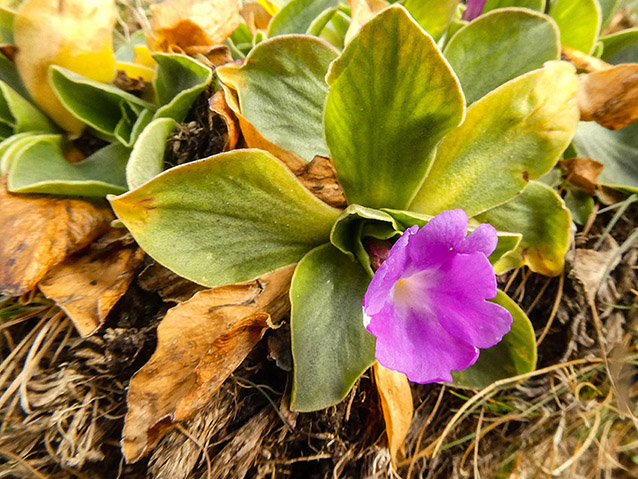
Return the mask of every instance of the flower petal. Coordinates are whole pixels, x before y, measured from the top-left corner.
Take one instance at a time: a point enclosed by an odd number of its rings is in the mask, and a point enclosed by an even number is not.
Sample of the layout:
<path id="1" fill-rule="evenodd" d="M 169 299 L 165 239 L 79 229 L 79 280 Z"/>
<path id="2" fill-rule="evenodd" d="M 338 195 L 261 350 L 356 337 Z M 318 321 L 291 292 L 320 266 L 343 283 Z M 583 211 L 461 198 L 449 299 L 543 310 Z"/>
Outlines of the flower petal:
<path id="1" fill-rule="evenodd" d="M 456 247 L 463 242 L 467 234 L 468 224 L 468 219 L 465 211 L 459 209 L 441 212 L 433 218 L 411 238 L 410 242 L 409 253 L 411 258 L 415 263 L 416 269 L 422 269 L 428 266 L 446 261 L 451 255 L 455 254 Z"/>
<path id="2" fill-rule="evenodd" d="M 451 370 L 462 370 L 474 364 L 478 357 L 478 349 L 450 335 L 441 326 L 434 315 L 399 307 L 390 302 L 380 313 L 372 317 L 367 329 L 377 338 L 375 357 L 384 367 L 404 373 L 410 381 L 421 383 L 452 382 Z"/>
<path id="3" fill-rule="evenodd" d="M 418 230 L 416 225 L 406 230 L 393 246 L 387 259 L 384 261 L 376 272 L 365 294 L 363 304 L 364 314 L 369 315 L 373 315 L 381 310 L 388 298 L 394 285 L 401 277 L 405 271 L 408 258 L 406 249 L 409 241 Z"/>
<path id="4" fill-rule="evenodd" d="M 479 252 L 484 253 L 486 257 L 492 254 L 496 248 L 498 241 L 498 237 L 496 229 L 491 224 L 480 224 L 476 229 L 459 244 L 457 246 L 457 252 L 462 253 L 474 253 Z"/>

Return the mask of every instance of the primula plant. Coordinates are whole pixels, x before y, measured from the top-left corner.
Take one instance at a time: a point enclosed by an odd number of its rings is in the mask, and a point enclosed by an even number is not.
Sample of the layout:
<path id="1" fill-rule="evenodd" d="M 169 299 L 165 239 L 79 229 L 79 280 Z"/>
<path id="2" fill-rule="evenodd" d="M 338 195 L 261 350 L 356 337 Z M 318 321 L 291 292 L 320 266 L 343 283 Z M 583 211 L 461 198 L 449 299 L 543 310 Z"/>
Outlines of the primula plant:
<path id="1" fill-rule="evenodd" d="M 451 381 L 463 386 L 485 386 L 494 380 L 530 371 L 535 364 L 535 341 L 529 321 L 511 299 L 498 291 L 490 261 L 499 271 L 525 263 L 545 274 L 558 274 L 567 244 L 569 214 L 554 191 L 535 180 L 549 171 L 569 144 L 578 120 L 575 68 L 555 60 L 558 48 L 527 66 L 529 72 L 503 72 L 502 85 L 472 85 L 472 105 L 466 109 L 462 86 L 469 74 L 459 77 L 431 38 L 400 5 L 383 10 L 363 26 L 341 53 L 320 39 L 305 35 L 278 36 L 255 45 L 243 62 L 217 68 L 229 105 L 260 134 L 262 144 L 275 144 L 286 164 L 267 152 L 253 149 L 233 151 L 171 169 L 123 196 L 109 198 L 116 214 L 148 254 L 183 277 L 212 288 L 246 281 L 298 262 L 290 286 L 293 369 L 292 408 L 305 412 L 326 407 L 342 399 L 359 376 L 376 360 L 382 364 L 405 373 L 418 382 Z M 319 200 L 297 180 L 291 170 L 318 155 L 330 156 L 349 206 L 341 211 Z M 396 243 L 374 278 L 367 244 L 372 240 Z M 542 24 L 552 22 L 535 14 L 514 11 Z M 536 221 L 540 215 L 554 228 L 548 231 Z M 477 360 L 478 348 L 489 348 L 500 343 Z M 473 232 L 466 239 L 468 215 Z"/>

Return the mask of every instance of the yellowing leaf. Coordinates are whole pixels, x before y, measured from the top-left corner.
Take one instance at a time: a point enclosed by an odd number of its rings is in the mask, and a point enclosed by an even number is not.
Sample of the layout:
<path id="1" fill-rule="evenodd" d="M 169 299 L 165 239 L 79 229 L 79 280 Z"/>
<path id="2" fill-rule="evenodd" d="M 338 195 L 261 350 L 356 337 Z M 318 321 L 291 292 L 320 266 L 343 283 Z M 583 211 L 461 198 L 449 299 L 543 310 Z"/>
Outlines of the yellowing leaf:
<path id="1" fill-rule="evenodd" d="M 126 230 L 112 230 L 90 246 L 90 250 L 71 257 L 49 271 L 39 284 L 39 288 L 46 297 L 55 301 L 60 308 L 69 316 L 81 336 L 90 336 L 102 325 L 111 309 L 128 289 L 144 259 L 144 252 L 133 243 L 131 236 L 126 242 Z"/>
<path id="2" fill-rule="evenodd" d="M 388 444 L 393 465 L 396 464 L 397 456 L 403 445 L 408 433 L 413 416 L 413 403 L 410 385 L 408 380 L 404 374 L 386 368 L 377 363 L 374 364 L 375 381 L 381 402 L 388 440 Z"/>
<path id="3" fill-rule="evenodd" d="M 43 110 L 63 128 L 73 134 L 79 134 L 83 128 L 83 123 L 70 114 L 60 102 L 49 85 L 48 75 L 49 65 L 58 65 L 83 75 L 95 81 L 108 82 L 112 80 L 115 74 L 115 61 L 112 45 L 112 31 L 115 21 L 115 0 L 26 0 L 21 6 L 16 15 L 14 36 L 18 51 L 15 60 L 20 75 L 33 99 Z"/>
<path id="4" fill-rule="evenodd" d="M 187 419 L 209 400 L 223 382 L 241 362 L 259 340 L 267 327 L 268 317 L 277 320 L 289 309 L 288 289 L 295 266 L 291 265 L 248 282 L 220 287 L 199 292 L 189 300 L 171 309 L 158 327 L 158 346 L 151 359 L 131 379 L 128 396 L 128 410 L 123 431 L 122 450 L 127 462 L 134 462 L 151 450 L 176 421 Z"/>
<path id="5" fill-rule="evenodd" d="M 107 204 L 74 199 L 63 199 L 38 195 L 17 195 L 9 193 L 6 188 L 6 174 L 0 181 L 0 229 L 3 233 L 0 239 L 0 292 L 13 296 L 18 296 L 34 288 L 47 272 L 51 268 L 64 260 L 67 256 L 89 244 L 108 230 L 113 216 Z"/>
<path id="6" fill-rule="evenodd" d="M 149 46 L 154 50 L 169 52 L 174 45 L 184 49 L 189 46 L 222 44 L 242 21 L 238 0 L 168 0 L 151 6 L 153 31 L 148 40 Z"/>

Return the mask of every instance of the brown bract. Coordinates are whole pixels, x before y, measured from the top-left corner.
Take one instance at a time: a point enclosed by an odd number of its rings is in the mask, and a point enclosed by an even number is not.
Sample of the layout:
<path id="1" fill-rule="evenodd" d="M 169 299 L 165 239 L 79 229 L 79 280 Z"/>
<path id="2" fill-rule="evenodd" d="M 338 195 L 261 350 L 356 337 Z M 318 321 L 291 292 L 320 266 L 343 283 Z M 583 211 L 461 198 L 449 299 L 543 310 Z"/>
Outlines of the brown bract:
<path id="1" fill-rule="evenodd" d="M 17 296 L 33 289 L 48 271 L 71 254 L 86 246 L 110 229 L 110 223 L 114 218 L 110 209 L 105 202 L 93 202 L 77 199 L 64 199 L 41 195 L 10 194 L 6 188 L 6 174 L 0 181 L 0 229 L 2 233 L 0 240 L 0 292 L 12 296 Z"/>
<path id="2" fill-rule="evenodd" d="M 229 151 L 235 148 L 239 139 L 240 129 L 237 117 L 226 101 L 226 97 L 223 91 L 219 89 L 209 100 L 209 107 L 211 111 L 220 116 L 226 126 L 228 136 L 223 151 Z"/>
<path id="3" fill-rule="evenodd" d="M 410 385 L 408 380 L 404 374 L 386 368 L 377 363 L 373 366 L 375 377 L 375 381 L 381 402 L 382 407 L 392 464 L 396 466 L 397 455 L 403 446 L 411 424 L 414 412 L 412 395 Z"/>
<path id="4" fill-rule="evenodd" d="M 608 129 L 615 130 L 622 128 L 638 120 L 638 64 L 622 64 L 608 69 L 578 76 L 579 82 L 578 101 L 581 113 L 581 121 L 595 121 Z"/>
<path id="5" fill-rule="evenodd" d="M 131 379 L 128 396 L 128 410 L 123 431 L 122 450 L 127 462 L 134 462 L 151 450 L 176 421 L 187 419 L 209 400 L 223 382 L 243 360 L 267 329 L 269 320 L 277 321 L 289 308 L 288 290 L 295 266 L 291 265 L 263 276 L 253 281 L 201 291 L 187 301 L 171 309 L 158 327 L 158 345 L 152 357 Z"/>
<path id="6" fill-rule="evenodd" d="M 588 157 L 577 157 L 559 161 L 560 166 L 566 170 L 567 174 L 567 180 L 574 185 L 583 189 L 591 195 L 594 195 L 598 186 L 597 179 L 605 166 L 601 163 Z"/>
<path id="7" fill-rule="evenodd" d="M 39 288 L 46 297 L 55 301 L 58 306 L 63 309 L 81 335 L 85 337 L 95 333 L 104 322 L 109 312 L 128 289 L 144 259 L 144 253 L 134 242 L 125 240 L 131 236 L 124 230 L 113 229 L 108 233 L 90 246 L 89 250 L 70 257 L 49 271 L 39 284 Z"/>
<path id="8" fill-rule="evenodd" d="M 338 182 L 337 178 L 336 171 L 330 158 L 317 155 L 314 159 L 295 172 L 298 180 L 317 197 L 329 205 L 337 208 L 344 209 L 347 205 L 346 198 L 342 189 Z"/>
<path id="9" fill-rule="evenodd" d="M 222 44 L 242 21 L 239 11 L 240 6 L 238 0 L 168 0 L 151 6 L 152 20 L 152 31 L 147 40 L 152 50 L 169 51 L 171 47 L 175 45 L 185 49 L 192 46 L 202 46 Z"/>

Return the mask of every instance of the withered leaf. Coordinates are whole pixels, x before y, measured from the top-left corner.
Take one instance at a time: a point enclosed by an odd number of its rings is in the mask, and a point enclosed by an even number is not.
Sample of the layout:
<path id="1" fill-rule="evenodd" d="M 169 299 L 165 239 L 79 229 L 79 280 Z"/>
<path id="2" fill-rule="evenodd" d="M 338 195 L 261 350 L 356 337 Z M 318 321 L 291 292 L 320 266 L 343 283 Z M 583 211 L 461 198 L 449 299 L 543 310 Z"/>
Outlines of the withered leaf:
<path id="1" fill-rule="evenodd" d="M 317 155 L 314 159 L 295 172 L 298 180 L 309 190 L 316 196 L 327 204 L 336 208 L 345 208 L 348 204 L 344 193 L 337 179 L 336 171 L 330 158 Z"/>
<path id="2" fill-rule="evenodd" d="M 228 46 L 224 45 L 215 45 L 211 46 L 192 46 L 184 48 L 184 53 L 191 56 L 202 55 L 215 67 L 220 66 L 233 61 L 233 59 Z"/>
<path id="3" fill-rule="evenodd" d="M 608 69 L 585 74 L 579 76 L 579 82 L 578 101 L 581 113 L 581 121 L 595 121 L 608 129 L 615 130 L 622 128 L 638 120 L 638 64 L 621 64 Z"/>
<path id="4" fill-rule="evenodd" d="M 109 229 L 114 217 L 106 202 L 93 202 L 77 199 L 62 199 L 44 195 L 24 194 L 10 194 L 6 188 L 6 174 L 0 181 L 0 228 L 3 233 L 0 239 L 0 291 L 4 294 L 16 296 L 32 290 L 48 271 L 71 254 L 86 246 Z"/>
<path id="5" fill-rule="evenodd" d="M 381 402 L 392 463 L 396 464 L 397 455 L 403 446 L 408 433 L 413 416 L 413 402 L 411 390 L 409 382 L 404 374 L 386 368 L 377 363 L 373 367 L 375 375 L 375 381 Z"/>
<path id="6" fill-rule="evenodd" d="M 226 101 L 225 93 L 221 90 L 215 93 L 209 100 L 209 107 L 211 111 L 220 116 L 226 125 L 228 137 L 224 146 L 224 151 L 229 151 L 235 148 L 239 139 L 239 135 L 240 129 L 237 117 Z"/>
<path id="7" fill-rule="evenodd" d="M 568 255 L 567 259 L 571 266 L 569 274 L 571 278 L 575 279 L 582 287 L 586 297 L 593 302 L 600 287 L 605 286 L 603 282 L 605 275 L 610 273 L 620 263 L 620 257 L 617 253 L 619 248 L 618 245 L 611 236 L 607 236 L 600 250 L 577 248 Z"/>
<path id="8" fill-rule="evenodd" d="M 289 309 L 288 289 L 295 266 L 291 265 L 248 282 L 211 289 L 199 292 L 189 300 L 170 309 L 158 328 L 158 342 L 156 350 L 148 363 L 137 372 L 131 380 L 127 399 L 129 408 L 125 421 L 122 442 L 122 450 L 127 462 L 135 462 L 153 448 L 178 419 L 184 419 L 196 411 L 198 406 L 213 395 L 216 390 L 234 369 L 245 357 L 262 335 L 268 319 L 277 320 Z"/>
<path id="9" fill-rule="evenodd" d="M 167 0 L 161 3 L 151 5 L 152 21 L 152 31 L 148 39 L 149 46 L 154 50 L 171 51 L 171 46 L 176 45 L 183 49 L 193 46 L 209 46 L 223 43 L 232 33 L 242 20 L 239 11 L 240 6 L 238 0 Z"/>
<path id="10" fill-rule="evenodd" d="M 145 268 L 138 277 L 137 283 L 143 290 L 156 292 L 166 301 L 182 302 L 191 298 L 194 294 L 207 288 L 191 281 L 181 277 L 167 268 L 158 263 L 153 263 Z"/>
<path id="11" fill-rule="evenodd" d="M 563 45 L 561 49 L 561 59 L 571 63 L 580 71 L 586 72 L 588 73 L 607 69 L 613 66 L 598 58 L 586 54 L 576 49 Z"/>
<path id="12" fill-rule="evenodd" d="M 134 243 L 123 240 L 128 233 L 124 230 L 113 229 L 95 243 L 88 249 L 70 257 L 50 270 L 39 284 L 39 288 L 46 297 L 53 300 L 70 318 L 81 336 L 86 337 L 96 332 L 104 322 L 109 312 L 128 289 L 144 259 L 144 252 Z"/>
<path id="13" fill-rule="evenodd" d="M 604 165 L 598 161 L 585 157 L 577 157 L 559 161 L 561 167 L 567 171 L 567 180 L 574 185 L 583 189 L 591 195 L 595 194 L 597 187 L 597 179 L 603 169 Z"/>

